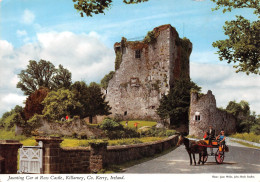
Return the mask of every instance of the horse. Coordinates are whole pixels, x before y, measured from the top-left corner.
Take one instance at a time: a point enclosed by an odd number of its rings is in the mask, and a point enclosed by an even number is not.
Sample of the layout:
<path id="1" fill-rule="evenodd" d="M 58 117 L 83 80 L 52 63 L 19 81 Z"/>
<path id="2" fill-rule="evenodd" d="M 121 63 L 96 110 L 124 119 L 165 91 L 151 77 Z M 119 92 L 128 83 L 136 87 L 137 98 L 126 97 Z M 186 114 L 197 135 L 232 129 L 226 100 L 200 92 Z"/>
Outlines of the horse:
<path id="1" fill-rule="evenodd" d="M 201 140 L 196 142 L 196 141 L 189 140 L 189 139 L 184 137 L 181 135 L 180 134 L 179 139 L 177 145 L 177 146 L 181 146 L 179 145 L 184 144 L 187 151 L 189 155 L 190 159 L 190 165 L 192 165 L 192 160 L 191 153 L 193 156 L 194 163 L 196 166 L 195 153 L 198 153 L 199 155 L 199 160 L 198 164 L 200 164 L 201 161 L 204 165 L 204 159 L 207 154 L 207 147 L 204 146 L 207 145 L 205 141 Z M 201 160 L 201 158 L 203 158 L 202 161 Z"/>

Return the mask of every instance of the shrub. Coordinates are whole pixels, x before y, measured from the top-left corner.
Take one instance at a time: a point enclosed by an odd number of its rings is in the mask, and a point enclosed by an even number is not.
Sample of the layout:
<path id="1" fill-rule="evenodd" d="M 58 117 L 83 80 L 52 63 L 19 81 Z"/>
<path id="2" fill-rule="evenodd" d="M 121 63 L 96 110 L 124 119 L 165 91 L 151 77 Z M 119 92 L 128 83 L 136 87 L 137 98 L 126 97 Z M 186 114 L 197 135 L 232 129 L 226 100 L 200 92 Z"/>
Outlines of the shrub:
<path id="1" fill-rule="evenodd" d="M 134 130 L 135 129 L 129 128 L 124 128 L 123 125 L 110 118 L 106 118 L 103 122 L 99 127 L 105 132 L 106 136 L 110 139 L 127 138 L 139 137 L 139 133 Z"/>
<path id="2" fill-rule="evenodd" d="M 123 126 L 119 123 L 118 123 L 112 119 L 111 118 L 107 118 L 100 124 L 100 128 L 103 130 L 106 130 L 111 131 L 123 129 Z"/>

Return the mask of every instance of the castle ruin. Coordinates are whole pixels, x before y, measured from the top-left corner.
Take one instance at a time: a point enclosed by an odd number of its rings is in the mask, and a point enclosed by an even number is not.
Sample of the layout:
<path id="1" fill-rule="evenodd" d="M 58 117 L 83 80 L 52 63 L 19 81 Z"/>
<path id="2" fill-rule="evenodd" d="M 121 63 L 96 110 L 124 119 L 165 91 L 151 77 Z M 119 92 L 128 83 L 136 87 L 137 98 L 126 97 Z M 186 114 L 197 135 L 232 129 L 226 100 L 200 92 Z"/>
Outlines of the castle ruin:
<path id="1" fill-rule="evenodd" d="M 202 138 L 204 134 L 205 131 L 208 131 L 210 125 L 215 129 L 216 133 L 217 136 L 223 128 L 224 132 L 225 130 L 225 134 L 231 134 L 235 132 L 236 130 L 236 120 L 234 116 L 233 115 L 221 110 L 217 108 L 216 103 L 215 96 L 211 93 L 213 92 L 209 90 L 206 95 L 202 94 L 199 94 L 195 92 L 191 93 L 190 111 L 189 120 L 189 135 L 191 135 Z"/>
<path id="2" fill-rule="evenodd" d="M 153 29 L 153 31 L 149 32 L 143 41 L 128 41 L 122 37 L 122 41 L 114 44 L 114 48 L 116 55 L 116 70 L 105 91 L 107 100 L 112 108 L 111 112 L 113 117 L 119 117 L 123 119 L 140 119 L 159 120 L 159 116 L 156 114 L 156 110 L 159 106 L 160 100 L 164 94 L 167 94 L 172 87 L 175 79 L 184 78 L 190 78 L 189 59 L 192 49 L 192 43 L 187 39 L 180 39 L 178 34 L 174 27 L 170 25 L 163 25 Z"/>

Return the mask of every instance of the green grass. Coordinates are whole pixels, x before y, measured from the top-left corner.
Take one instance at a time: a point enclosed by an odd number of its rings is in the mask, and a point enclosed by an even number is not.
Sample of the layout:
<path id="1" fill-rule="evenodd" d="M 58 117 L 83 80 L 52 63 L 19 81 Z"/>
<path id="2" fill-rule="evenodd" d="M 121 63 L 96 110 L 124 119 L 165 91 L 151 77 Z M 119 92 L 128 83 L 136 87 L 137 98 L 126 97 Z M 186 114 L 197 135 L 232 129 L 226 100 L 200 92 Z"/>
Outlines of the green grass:
<path id="1" fill-rule="evenodd" d="M 251 148 L 255 148 L 260 149 L 260 147 L 252 145 L 248 143 L 234 140 L 230 140 L 233 142 L 239 143 L 240 144 Z"/>
<path id="2" fill-rule="evenodd" d="M 151 127 L 156 125 L 158 123 L 155 121 L 146 121 L 134 120 L 132 121 L 128 121 L 128 127 L 133 128 L 135 128 L 134 124 L 137 123 L 139 123 L 137 126 L 138 129 L 144 126 L 149 126 Z M 126 121 L 121 121 L 120 123 L 125 127 L 126 125 L 125 126 Z"/>
<path id="3" fill-rule="evenodd" d="M 90 145 L 87 143 L 91 140 L 83 139 L 76 139 L 70 138 L 72 139 L 65 138 L 61 144 L 61 147 L 75 147 L 86 146 Z"/>
<path id="4" fill-rule="evenodd" d="M 14 130 L 15 129 L 11 129 L 10 131 L 3 130 L 5 129 L 0 129 L 0 139 L 3 140 L 17 140 L 22 141 L 20 140 L 24 140 L 28 137 L 22 135 L 16 136 Z"/>
<path id="5" fill-rule="evenodd" d="M 162 137 L 144 137 L 142 138 L 134 138 L 122 139 L 112 140 L 108 140 L 108 144 L 109 146 L 122 145 L 126 145 L 142 143 L 146 143 L 156 141 L 162 140 L 164 138 Z M 70 139 L 63 139 L 65 140 L 61 143 L 61 147 L 85 147 L 89 146 L 89 142 L 94 140 L 88 140 Z"/>
<path id="6" fill-rule="evenodd" d="M 230 136 L 231 137 L 236 138 L 249 141 L 253 142 L 260 143 L 260 135 L 257 135 L 253 133 L 237 133 Z"/>

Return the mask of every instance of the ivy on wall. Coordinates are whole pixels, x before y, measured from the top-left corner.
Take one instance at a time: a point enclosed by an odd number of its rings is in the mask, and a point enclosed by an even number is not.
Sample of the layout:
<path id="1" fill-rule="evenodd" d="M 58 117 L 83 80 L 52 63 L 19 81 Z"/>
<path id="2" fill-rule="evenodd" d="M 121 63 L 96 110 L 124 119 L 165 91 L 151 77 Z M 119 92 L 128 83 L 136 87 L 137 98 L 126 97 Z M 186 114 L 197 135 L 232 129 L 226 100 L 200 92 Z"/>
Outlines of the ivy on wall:
<path id="1" fill-rule="evenodd" d="M 122 60 L 122 55 L 121 51 L 117 51 L 116 53 L 115 64 L 115 70 L 118 70 L 120 67 Z"/>
<path id="2" fill-rule="evenodd" d="M 180 60 L 181 64 L 181 77 L 185 77 L 186 73 L 186 70 L 190 69 L 189 68 L 189 57 L 191 52 L 191 48 L 190 45 L 192 45 L 192 44 L 189 39 L 188 40 L 185 36 L 182 40 L 181 38 L 176 39 L 176 45 L 179 46 L 180 46 L 181 50 L 181 58 L 180 56 L 181 62 Z"/>

